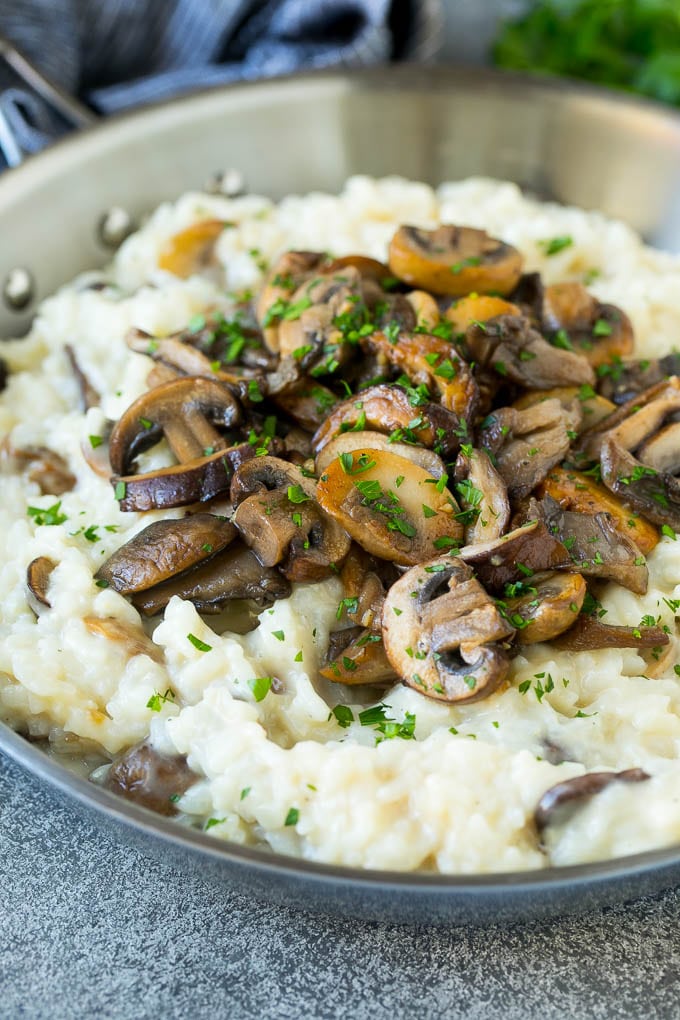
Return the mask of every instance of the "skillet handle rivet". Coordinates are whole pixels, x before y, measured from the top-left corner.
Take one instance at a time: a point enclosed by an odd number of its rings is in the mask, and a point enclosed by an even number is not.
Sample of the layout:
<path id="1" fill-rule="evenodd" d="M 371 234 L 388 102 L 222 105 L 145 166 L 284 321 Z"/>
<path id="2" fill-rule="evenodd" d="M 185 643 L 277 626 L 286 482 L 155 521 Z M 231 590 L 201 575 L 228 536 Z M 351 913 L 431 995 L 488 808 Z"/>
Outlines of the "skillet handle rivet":
<path id="1" fill-rule="evenodd" d="M 126 210 L 119 206 L 113 206 L 104 213 L 100 219 L 97 232 L 100 242 L 108 248 L 116 250 L 135 229 L 132 218 Z"/>
<path id="2" fill-rule="evenodd" d="M 238 170 L 234 168 L 230 168 L 224 172 L 220 171 L 213 174 L 206 184 L 205 189 L 206 193 L 223 195 L 232 198 L 236 197 L 245 193 L 245 180 L 243 174 Z"/>
<path id="3" fill-rule="evenodd" d="M 13 310 L 22 310 L 32 301 L 34 294 L 34 281 L 30 272 L 26 268 L 16 267 L 10 271 L 5 279 L 2 292 L 5 305 Z"/>

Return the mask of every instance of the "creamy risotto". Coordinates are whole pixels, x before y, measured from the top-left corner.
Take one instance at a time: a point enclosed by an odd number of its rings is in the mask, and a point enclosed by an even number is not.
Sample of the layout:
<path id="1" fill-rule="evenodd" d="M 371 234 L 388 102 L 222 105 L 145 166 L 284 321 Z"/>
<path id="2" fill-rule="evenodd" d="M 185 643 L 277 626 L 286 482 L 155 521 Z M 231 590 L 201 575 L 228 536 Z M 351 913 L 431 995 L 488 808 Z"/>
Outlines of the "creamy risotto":
<path id="1" fill-rule="evenodd" d="M 105 272 L 85 274 L 42 304 L 28 337 L 2 344 L 9 377 L 0 399 L 3 469 L 0 509 L 0 717 L 13 727 L 75 755 L 100 756 L 94 779 L 132 796 L 143 786 L 141 801 L 221 838 L 325 862 L 369 868 L 467 873 L 521 870 L 607 858 L 680 842 L 680 548 L 668 503 L 680 462 L 672 354 L 680 343 L 680 259 L 648 249 L 630 229 L 597 214 L 529 200 L 513 185 L 478 178 L 433 189 L 407 180 L 354 177 L 339 196 L 316 194 L 282 200 L 190 194 L 159 208 L 121 248 Z M 383 313 L 379 345 L 373 323 L 351 321 L 366 362 L 343 393 L 344 363 L 307 366 L 313 347 L 295 332 L 303 312 L 317 308 L 317 297 L 300 301 L 285 252 L 327 253 L 300 279 L 366 277 L 416 315 L 410 326 Z M 570 549 L 564 519 L 623 505 L 631 536 L 617 544 L 619 562 L 597 570 L 599 549 L 587 569 L 545 574 L 556 558 L 528 567 L 520 545 L 504 557 L 484 552 L 484 542 L 535 529 L 539 503 L 545 535 Z M 445 678 L 446 655 L 418 645 L 429 609 L 408 585 L 425 560 L 446 575 L 450 594 L 473 585 L 491 627 L 486 642 Z M 269 549 L 272 485 L 253 477 L 260 459 L 288 460 L 278 485 L 302 521 L 317 490 L 308 441 L 320 412 L 341 422 L 311 454 L 337 443 L 317 471 L 326 540 L 337 550 L 322 564 Z M 357 394 L 386 383 L 409 397 L 408 423 L 386 425 L 377 459 L 422 450 L 398 497 L 399 475 L 386 510 L 371 445 L 358 446 L 351 435 L 373 429 Z M 395 507 L 414 492 L 434 537 L 428 555 L 397 554 L 383 571 L 367 536 L 375 521 L 338 510 L 338 489 L 355 475 L 366 484 L 361 507 L 384 514 L 393 549 L 413 548 L 410 518 Z M 312 410 L 288 399 L 283 439 L 267 417 L 268 349 L 287 355 L 319 385 Z M 608 416 L 620 431 L 636 418 L 640 391 L 664 404 L 650 428 L 617 453 L 629 467 L 609 470 L 610 507 L 578 502 L 606 493 L 593 466 L 612 433 L 595 424 Z M 202 431 L 206 406 L 228 431 L 241 399 L 252 419 L 228 465 Z M 235 501 L 223 485 L 172 473 L 182 443 L 189 451 L 180 461 L 209 460 L 244 479 Z M 455 256 L 433 230 L 443 223 L 479 228 L 506 245 L 467 249 L 464 235 Z M 204 379 L 205 393 L 161 406 L 153 389 L 200 376 L 207 357 L 215 379 Z M 590 342 L 576 340 L 578 314 L 559 301 L 586 293 L 551 288 L 565 282 L 587 286 Z M 467 366 L 457 359 L 463 337 L 479 412 L 474 426 L 456 403 Z M 551 428 L 569 437 L 537 474 L 531 458 Z M 231 598 L 189 592 L 181 580 L 200 567 L 204 585 L 231 586 Z M 370 555 L 380 605 L 357 619 Z M 487 325 L 506 315 L 525 322 L 519 347 Z M 424 439 L 430 399 L 463 425 L 430 423 L 437 442 Z M 539 602 L 573 618 L 539 633 Z M 513 371 L 535 373 L 527 396 L 496 341 L 519 353 Z M 472 475 L 482 433 L 491 495 Z M 437 265 L 429 286 L 407 267 L 415 256 Z M 629 330 L 635 350 L 611 348 L 607 359 L 590 355 Z M 522 347 L 540 293 L 543 334 Z M 421 358 L 419 375 L 397 362 L 408 341 Z M 519 449 L 520 415 L 544 415 Z M 535 381 L 555 353 L 561 358 L 561 378 Z M 447 371 L 435 345 L 425 366 L 430 336 L 452 348 Z M 610 647 L 595 647 L 608 626 L 628 628 Z M 419 229 L 404 236 L 403 272 L 393 237 L 405 223 Z M 179 566 L 163 573 L 167 534 Z M 194 534 L 170 532 L 191 509 Z M 209 358 L 217 316 L 222 353 Z M 264 509 L 246 522 L 246 506 L 259 497 Z M 262 362 L 254 342 L 261 326 L 266 340 Z M 627 402 L 616 389 L 622 378 L 633 386 Z M 390 276 L 381 280 L 372 260 L 388 263 Z M 212 567 L 223 546 L 225 558 L 219 578 Z M 631 359 L 645 359 L 626 375 L 621 366 Z M 568 460 L 579 445 L 586 462 Z M 431 583 L 420 573 L 419 594 Z"/>

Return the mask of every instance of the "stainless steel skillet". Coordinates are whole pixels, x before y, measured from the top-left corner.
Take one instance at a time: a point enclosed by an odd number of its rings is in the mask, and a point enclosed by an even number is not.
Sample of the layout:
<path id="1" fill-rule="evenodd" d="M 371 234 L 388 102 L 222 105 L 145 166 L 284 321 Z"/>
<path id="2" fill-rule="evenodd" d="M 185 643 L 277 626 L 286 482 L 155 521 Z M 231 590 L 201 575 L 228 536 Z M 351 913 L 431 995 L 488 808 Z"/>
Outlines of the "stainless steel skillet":
<path id="1" fill-rule="evenodd" d="M 621 217 L 658 245 L 680 251 L 680 117 L 652 105 L 577 86 L 469 70 L 400 67 L 352 74 L 327 73 L 220 89 L 122 117 L 72 137 L 0 178 L 0 282 L 18 267 L 28 270 L 34 282 L 33 300 L 21 311 L 0 307 L 0 336 L 16 335 L 26 328 L 36 302 L 81 270 L 104 263 L 110 254 L 100 243 L 97 225 L 106 210 L 119 205 L 135 220 L 163 200 L 202 186 L 215 171 L 235 166 L 243 173 L 249 189 L 276 196 L 313 189 L 338 189 L 349 173 L 401 174 L 433 183 L 476 173 L 511 179 L 537 194 Z M 450 877 L 368 872 L 312 864 L 222 843 L 125 803 L 72 774 L 1 724 L 0 748 L 46 782 L 64 792 L 117 837 L 212 880 L 309 909 L 410 923 L 481 923 L 579 911 L 656 891 L 680 880 L 680 847 L 610 862 L 543 872 L 474 877 Z"/>

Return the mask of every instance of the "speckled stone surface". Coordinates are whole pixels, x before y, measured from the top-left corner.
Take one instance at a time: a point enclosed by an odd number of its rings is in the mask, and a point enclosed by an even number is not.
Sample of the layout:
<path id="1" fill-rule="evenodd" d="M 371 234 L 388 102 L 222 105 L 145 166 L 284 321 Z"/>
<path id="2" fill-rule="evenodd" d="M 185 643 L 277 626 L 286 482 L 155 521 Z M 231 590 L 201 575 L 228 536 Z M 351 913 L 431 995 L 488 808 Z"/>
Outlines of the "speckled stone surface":
<path id="1" fill-rule="evenodd" d="M 597 1020 L 601 1018 L 671 1018 L 680 1016 L 680 894 L 675 892 L 584 917 L 507 927 L 442 929 L 412 928 L 314 916 L 250 900 L 207 884 L 115 842 L 9 760 L 0 755 L 0 1018 L 147 1020 L 213 1017 L 300 1020 L 464 1017 L 485 1020 Z"/>

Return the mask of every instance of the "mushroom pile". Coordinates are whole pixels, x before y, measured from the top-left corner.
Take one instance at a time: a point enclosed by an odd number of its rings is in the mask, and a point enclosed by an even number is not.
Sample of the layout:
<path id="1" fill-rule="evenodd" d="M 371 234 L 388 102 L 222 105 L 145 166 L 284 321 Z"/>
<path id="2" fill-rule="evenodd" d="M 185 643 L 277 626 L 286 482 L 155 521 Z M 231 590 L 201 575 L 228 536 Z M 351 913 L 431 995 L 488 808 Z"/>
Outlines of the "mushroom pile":
<path id="1" fill-rule="evenodd" d="M 645 558 L 663 533 L 680 531 L 680 365 L 677 356 L 644 363 L 632 360 L 633 327 L 622 309 L 598 301 L 578 282 L 544 286 L 538 273 L 523 274 L 523 258 L 515 248 L 476 229 L 445 224 L 432 231 L 404 225 L 393 235 L 387 265 L 362 255 L 335 258 L 320 252 L 290 251 L 281 256 L 254 299 L 244 300 L 230 319 L 215 311 L 197 317 L 179 334 L 157 338 L 133 329 L 127 344 L 149 359 L 148 390 L 127 409 L 95 452 L 87 453 L 93 470 L 107 473 L 124 512 L 188 508 L 182 519 L 155 520 L 102 564 L 95 578 L 126 596 L 146 617 L 161 613 L 174 594 L 191 601 L 200 613 L 215 613 L 244 598 L 260 607 L 290 594 L 291 584 L 338 576 L 344 589 L 322 676 L 336 683 L 384 685 L 401 681 L 430 698 L 452 703 L 485 698 L 502 684 L 518 648 L 541 641 L 576 650 L 616 646 L 657 650 L 670 639 L 660 626 L 612 627 L 602 622 L 598 587 L 612 581 L 642 595 L 649 581 Z M 138 456 L 164 438 L 176 463 L 140 473 Z"/>

